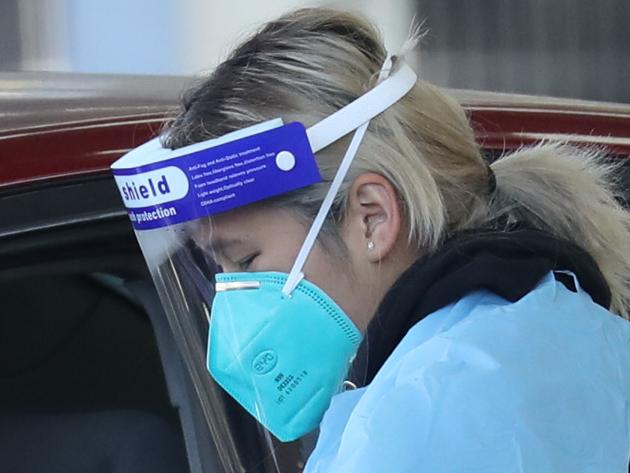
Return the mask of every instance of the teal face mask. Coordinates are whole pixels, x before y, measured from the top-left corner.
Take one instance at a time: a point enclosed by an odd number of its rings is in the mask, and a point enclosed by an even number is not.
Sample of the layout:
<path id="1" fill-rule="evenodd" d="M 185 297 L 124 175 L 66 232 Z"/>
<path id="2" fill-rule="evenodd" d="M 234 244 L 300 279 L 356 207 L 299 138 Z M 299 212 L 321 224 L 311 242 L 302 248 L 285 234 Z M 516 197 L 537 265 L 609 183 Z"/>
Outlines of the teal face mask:
<path id="1" fill-rule="evenodd" d="M 281 291 L 288 278 L 287 274 L 271 272 L 221 274 L 216 275 L 216 293 L 213 304 L 209 337 L 208 368 L 214 379 L 255 418 L 281 441 L 293 441 L 317 427 L 333 396 L 340 391 L 348 369 L 362 338 L 360 333 L 338 305 L 318 287 L 302 279 L 289 297 Z"/>

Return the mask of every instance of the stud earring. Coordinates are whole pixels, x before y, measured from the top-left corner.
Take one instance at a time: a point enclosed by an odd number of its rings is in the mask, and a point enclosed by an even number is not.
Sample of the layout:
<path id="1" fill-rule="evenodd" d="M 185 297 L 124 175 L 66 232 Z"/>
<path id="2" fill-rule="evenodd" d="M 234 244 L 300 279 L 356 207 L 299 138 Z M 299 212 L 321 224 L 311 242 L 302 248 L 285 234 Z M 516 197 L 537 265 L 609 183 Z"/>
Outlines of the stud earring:
<path id="1" fill-rule="evenodd" d="M 373 241 L 369 241 L 367 246 L 368 248 L 368 250 L 373 250 L 375 247 L 375 243 Z"/>

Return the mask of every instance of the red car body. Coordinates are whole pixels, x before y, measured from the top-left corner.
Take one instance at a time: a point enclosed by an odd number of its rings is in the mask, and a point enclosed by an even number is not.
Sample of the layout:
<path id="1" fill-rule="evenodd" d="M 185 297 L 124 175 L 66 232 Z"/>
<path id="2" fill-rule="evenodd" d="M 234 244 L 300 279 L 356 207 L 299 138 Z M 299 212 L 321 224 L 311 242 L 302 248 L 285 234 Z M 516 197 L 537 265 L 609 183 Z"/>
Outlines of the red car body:
<path id="1" fill-rule="evenodd" d="M 0 187 L 10 186 L 108 172 L 108 166 L 125 152 L 158 133 L 165 120 L 176 112 L 178 95 L 191 80 L 179 77 L 110 76 L 55 74 L 4 73 L 0 75 Z M 568 139 L 574 142 L 606 146 L 613 154 L 630 154 L 630 105 L 613 104 L 483 92 L 451 91 L 469 112 L 480 144 L 488 150 L 502 150 L 543 139 Z"/>

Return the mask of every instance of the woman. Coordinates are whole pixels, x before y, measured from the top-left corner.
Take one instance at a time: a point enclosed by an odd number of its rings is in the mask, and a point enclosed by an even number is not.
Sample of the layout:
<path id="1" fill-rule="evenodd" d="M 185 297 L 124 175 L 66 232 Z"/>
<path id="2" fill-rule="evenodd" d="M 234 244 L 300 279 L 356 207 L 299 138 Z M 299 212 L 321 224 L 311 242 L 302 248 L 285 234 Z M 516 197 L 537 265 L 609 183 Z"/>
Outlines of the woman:
<path id="1" fill-rule="evenodd" d="M 372 120 L 303 267 L 304 280 L 320 299 L 348 318 L 362 341 L 344 366 L 345 392 L 327 398 L 316 446 L 306 465 L 307 472 L 459 471 L 508 472 L 626 472 L 630 452 L 630 325 L 626 319 L 630 292 L 630 217 L 615 199 L 615 170 L 603 163 L 598 152 L 581 150 L 562 143 L 523 148 L 486 165 L 463 109 L 440 89 L 419 80 L 407 94 Z M 361 96 L 383 77 L 387 54 L 373 26 L 357 16 L 324 9 L 297 10 L 269 23 L 238 47 L 210 76 L 185 95 L 181 114 L 170 124 L 163 137 L 164 147 L 175 149 L 230 133 L 277 117 L 313 125 Z M 349 143 L 345 138 L 315 154 L 323 182 L 213 216 L 195 230 L 195 240 L 228 276 L 217 276 L 222 291 L 246 280 L 247 276 L 230 279 L 230 273 L 284 274 L 291 272 Z M 210 336 L 210 371 L 223 387 L 274 433 L 273 420 L 255 401 L 247 408 L 239 383 L 221 371 L 221 336 Z M 236 310 L 237 303 L 218 294 L 210 325 L 228 311 L 232 332 L 247 325 L 258 309 Z M 314 328 L 299 340 L 323 357 L 337 346 L 331 338 L 329 346 Z M 262 373 L 277 360 L 267 353 L 254 368 Z M 243 366 L 241 352 L 233 348 L 225 363 Z M 301 331 L 299 323 L 289 331 L 276 330 L 286 339 Z M 403 59 L 394 56 L 392 70 Z"/>

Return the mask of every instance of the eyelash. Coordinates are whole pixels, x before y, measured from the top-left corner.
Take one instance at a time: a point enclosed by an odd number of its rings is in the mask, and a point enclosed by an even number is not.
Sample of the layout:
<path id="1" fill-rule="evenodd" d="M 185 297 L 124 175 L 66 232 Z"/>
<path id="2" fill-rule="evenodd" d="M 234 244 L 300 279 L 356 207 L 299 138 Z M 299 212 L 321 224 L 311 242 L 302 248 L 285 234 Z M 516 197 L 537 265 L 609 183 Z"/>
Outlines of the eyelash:
<path id="1" fill-rule="evenodd" d="M 251 265 L 255 258 L 259 256 L 259 254 L 254 254 L 238 262 L 239 267 L 241 271 L 246 271 Z"/>

